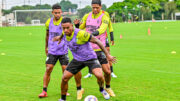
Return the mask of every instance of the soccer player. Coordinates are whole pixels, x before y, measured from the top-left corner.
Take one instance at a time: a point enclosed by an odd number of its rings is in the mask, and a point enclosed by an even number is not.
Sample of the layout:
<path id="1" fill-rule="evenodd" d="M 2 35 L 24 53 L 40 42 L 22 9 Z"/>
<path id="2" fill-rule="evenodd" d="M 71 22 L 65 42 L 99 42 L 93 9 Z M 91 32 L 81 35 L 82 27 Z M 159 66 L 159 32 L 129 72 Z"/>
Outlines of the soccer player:
<path id="1" fill-rule="evenodd" d="M 90 42 L 91 42 L 98 45 L 102 50 L 105 54 L 109 60 L 109 61 L 116 62 L 116 61 L 115 57 L 111 56 L 104 46 L 101 41 L 98 40 L 98 39 L 91 35 L 87 32 L 83 30 L 78 29 L 74 29 L 70 18 L 63 18 L 62 23 L 64 34 L 60 36 L 54 38 L 54 40 L 60 40 L 60 44 L 64 39 L 65 41 L 72 53 L 73 57 L 73 59 L 67 67 L 62 78 L 61 87 L 61 99 L 58 101 L 65 101 L 66 99 L 66 93 L 68 89 L 68 82 L 72 76 L 79 72 L 82 69 L 86 66 L 87 66 L 91 69 L 93 73 L 96 77 L 99 85 L 100 91 L 105 99 L 109 99 L 110 97 L 108 93 L 104 89 L 104 79 L 101 66 L 97 58 L 97 56 L 92 47 Z M 83 94 L 83 89 L 82 92 Z"/>
<path id="2" fill-rule="evenodd" d="M 109 22 L 109 18 L 103 13 L 102 12 L 101 8 L 102 8 L 101 4 L 101 0 L 92 0 L 92 12 L 89 13 L 84 16 L 82 20 L 82 22 L 81 26 L 79 20 L 76 19 L 74 22 L 76 27 L 79 27 L 80 29 L 84 29 L 88 32 L 95 36 L 103 43 L 103 44 L 105 48 L 106 38 L 106 33 Z M 109 94 L 109 95 L 114 97 L 115 95 L 113 91 L 110 86 L 111 76 L 111 72 L 110 67 L 105 55 L 99 46 L 93 43 L 91 43 L 92 46 L 97 55 L 99 61 L 102 66 L 102 67 L 104 74 L 106 84 L 106 88 L 105 89 Z"/>
<path id="3" fill-rule="evenodd" d="M 110 40 L 112 47 L 114 44 L 114 40 L 113 29 L 111 20 L 109 20 L 109 24 L 108 24 L 110 35 Z M 107 32 L 106 35 L 106 46 L 105 46 L 109 53 L 110 53 L 110 48 Z M 117 78 L 118 77 L 114 74 L 113 69 L 112 63 L 109 61 L 109 63 L 111 71 L 111 75 L 113 78 Z M 92 77 L 92 71 L 89 70 L 89 73 L 85 76 L 84 77 L 84 78 L 88 78 Z M 102 11 L 102 13 L 103 13 L 110 19 L 109 13 L 105 11 Z"/>
<path id="4" fill-rule="evenodd" d="M 62 7 L 57 4 L 54 4 L 52 8 L 52 13 L 54 17 L 47 20 L 46 25 L 46 38 L 45 51 L 47 56 L 46 63 L 46 71 L 44 75 L 43 82 L 43 90 L 41 94 L 39 96 L 40 98 L 47 97 L 47 88 L 50 81 L 50 76 L 53 69 L 57 61 L 59 60 L 60 63 L 62 68 L 62 71 L 64 71 L 67 66 L 69 62 L 68 53 L 68 48 L 64 41 L 60 42 L 62 43 L 58 45 L 58 41 L 53 42 L 52 38 L 53 39 L 56 36 L 58 36 L 62 34 L 62 30 L 61 23 L 62 19 L 61 12 L 62 14 L 61 8 Z M 81 75 L 79 72 L 75 77 L 77 87 L 81 86 L 80 83 L 81 85 L 80 78 L 81 80 Z M 78 98 L 78 95 L 77 96 Z"/>

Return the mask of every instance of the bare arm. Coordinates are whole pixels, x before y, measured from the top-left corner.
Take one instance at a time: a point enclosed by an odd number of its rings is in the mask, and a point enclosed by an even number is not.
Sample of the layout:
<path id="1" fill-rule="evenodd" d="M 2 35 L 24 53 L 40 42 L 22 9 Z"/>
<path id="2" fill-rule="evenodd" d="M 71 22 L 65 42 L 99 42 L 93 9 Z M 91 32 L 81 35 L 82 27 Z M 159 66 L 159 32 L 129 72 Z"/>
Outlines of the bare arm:
<path id="1" fill-rule="evenodd" d="M 105 54 L 106 55 L 108 60 L 114 62 L 112 63 L 116 63 L 117 59 L 116 61 L 116 57 L 111 56 L 107 50 L 102 43 L 102 42 L 93 36 L 92 36 L 90 40 L 90 42 L 97 44 L 102 50 Z"/>
<path id="2" fill-rule="evenodd" d="M 49 30 L 46 30 L 46 35 L 45 42 L 46 40 L 45 45 L 45 52 L 47 56 L 48 53 L 48 44 L 49 34 Z"/>
<path id="3" fill-rule="evenodd" d="M 59 41 L 58 44 L 60 43 L 64 35 L 62 34 L 59 36 L 57 36 L 53 38 L 53 41 Z"/>

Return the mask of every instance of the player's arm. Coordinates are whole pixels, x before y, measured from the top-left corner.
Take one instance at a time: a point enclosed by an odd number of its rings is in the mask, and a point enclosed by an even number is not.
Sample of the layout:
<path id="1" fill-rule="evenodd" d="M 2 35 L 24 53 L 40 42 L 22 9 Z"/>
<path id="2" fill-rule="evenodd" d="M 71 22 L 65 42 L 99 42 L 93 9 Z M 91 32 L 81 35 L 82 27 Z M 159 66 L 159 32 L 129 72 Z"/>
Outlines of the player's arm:
<path id="1" fill-rule="evenodd" d="M 110 38 L 111 45 L 114 45 L 114 36 L 112 24 L 111 19 L 109 22 L 109 26 Z"/>
<path id="2" fill-rule="evenodd" d="M 85 15 L 84 15 L 82 19 L 82 23 L 80 23 L 80 20 L 76 19 L 74 21 L 75 27 L 81 29 L 85 29 L 86 25 L 86 21 L 88 17 L 89 13 Z"/>
<path id="3" fill-rule="evenodd" d="M 59 36 L 57 36 L 53 38 L 53 41 L 60 41 L 58 43 L 59 45 L 61 41 L 64 36 L 64 33 L 63 33 Z"/>
<path id="4" fill-rule="evenodd" d="M 109 19 L 109 24 L 108 24 L 110 35 L 110 41 L 112 45 L 114 45 L 114 41 L 113 28 L 112 24 L 111 19 L 108 12 L 104 11 L 106 12 L 104 12 L 105 14 Z"/>
<path id="5" fill-rule="evenodd" d="M 116 63 L 116 61 L 117 61 L 115 57 L 111 56 L 107 50 L 102 43 L 102 42 L 93 36 L 90 37 L 90 42 L 97 44 L 102 50 L 105 54 L 108 60 L 112 62 L 112 63 Z"/>
<path id="6" fill-rule="evenodd" d="M 107 30 L 109 22 L 109 18 L 105 15 L 103 15 L 102 19 L 102 23 L 99 29 L 98 28 L 95 32 L 91 33 L 95 36 L 97 36 L 102 34 Z"/>
<path id="7" fill-rule="evenodd" d="M 48 44 L 49 34 L 49 30 L 46 30 L 46 35 L 45 42 L 46 40 L 45 45 L 45 52 L 47 56 L 48 53 Z"/>
<path id="8" fill-rule="evenodd" d="M 47 56 L 48 53 L 48 45 L 49 33 L 49 27 L 50 19 L 48 19 L 45 24 L 46 28 L 46 32 L 45 43 L 45 52 Z"/>

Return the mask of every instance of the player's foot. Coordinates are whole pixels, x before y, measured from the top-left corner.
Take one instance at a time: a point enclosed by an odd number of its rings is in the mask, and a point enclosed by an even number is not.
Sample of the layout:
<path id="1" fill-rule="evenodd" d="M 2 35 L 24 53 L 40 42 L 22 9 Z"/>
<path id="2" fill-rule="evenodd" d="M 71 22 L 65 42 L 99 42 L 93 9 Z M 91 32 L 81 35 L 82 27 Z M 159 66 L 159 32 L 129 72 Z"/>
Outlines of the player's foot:
<path id="1" fill-rule="evenodd" d="M 81 100 L 82 98 L 83 92 L 84 94 L 84 89 L 82 87 L 81 90 L 77 90 L 77 100 Z"/>
<path id="2" fill-rule="evenodd" d="M 65 100 L 59 99 L 58 101 L 67 101 Z"/>
<path id="3" fill-rule="evenodd" d="M 91 75 L 93 74 L 89 73 L 85 76 L 83 77 L 85 78 L 89 78 L 93 76 Z"/>
<path id="4" fill-rule="evenodd" d="M 118 77 L 112 72 L 111 75 L 111 77 L 116 78 Z"/>
<path id="5" fill-rule="evenodd" d="M 110 96 L 115 97 L 115 95 L 112 89 L 110 88 L 105 88 L 105 89 Z"/>
<path id="6" fill-rule="evenodd" d="M 103 94 L 103 96 L 106 100 L 110 99 L 110 95 L 105 91 L 107 90 L 103 90 L 101 93 Z"/>
<path id="7" fill-rule="evenodd" d="M 40 95 L 39 93 L 39 98 L 42 98 L 47 97 L 47 92 L 43 91 Z"/>

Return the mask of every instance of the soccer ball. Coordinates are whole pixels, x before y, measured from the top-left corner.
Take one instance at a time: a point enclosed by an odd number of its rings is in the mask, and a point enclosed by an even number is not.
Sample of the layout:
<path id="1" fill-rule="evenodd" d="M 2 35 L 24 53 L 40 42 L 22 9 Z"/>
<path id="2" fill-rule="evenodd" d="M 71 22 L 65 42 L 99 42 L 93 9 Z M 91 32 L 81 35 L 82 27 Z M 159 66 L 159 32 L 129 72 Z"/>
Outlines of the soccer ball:
<path id="1" fill-rule="evenodd" d="M 95 96 L 91 95 L 87 96 L 84 100 L 85 101 L 98 101 L 98 100 Z"/>

